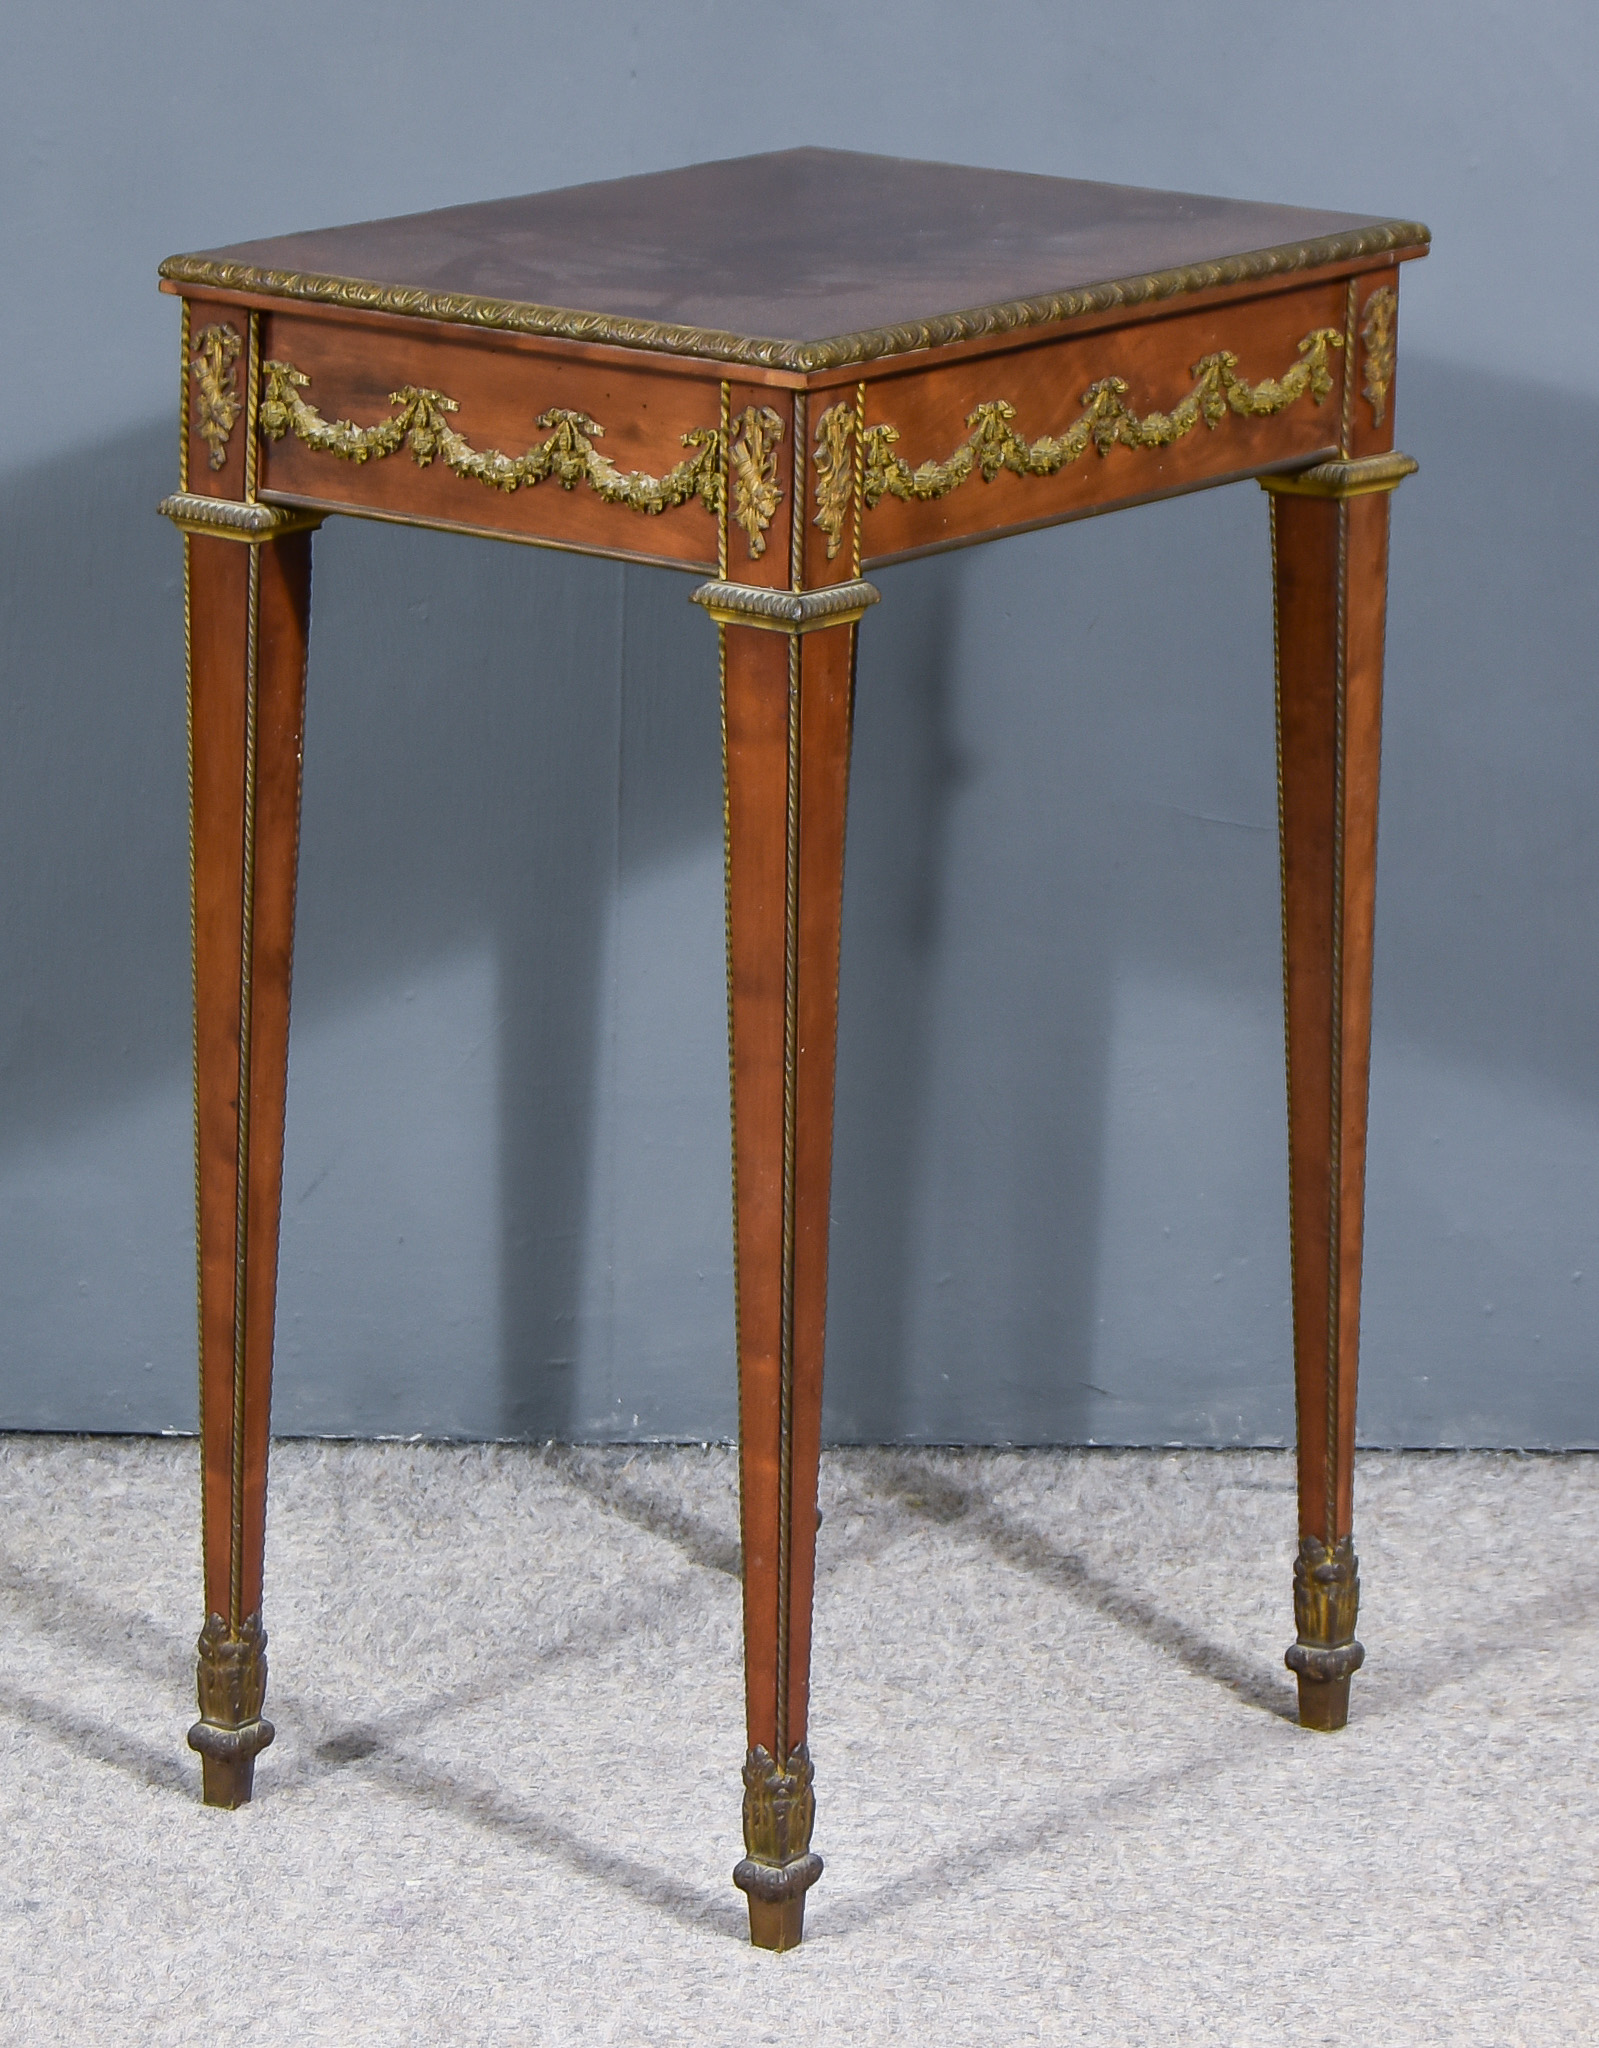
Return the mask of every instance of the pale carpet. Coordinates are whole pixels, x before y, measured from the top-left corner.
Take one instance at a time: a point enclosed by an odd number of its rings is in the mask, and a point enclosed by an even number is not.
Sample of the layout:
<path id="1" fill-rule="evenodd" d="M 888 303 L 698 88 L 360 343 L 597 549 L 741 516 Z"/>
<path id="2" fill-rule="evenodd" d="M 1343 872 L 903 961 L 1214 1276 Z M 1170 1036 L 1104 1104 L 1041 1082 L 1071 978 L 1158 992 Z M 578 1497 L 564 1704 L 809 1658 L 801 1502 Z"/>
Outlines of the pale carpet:
<path id="1" fill-rule="evenodd" d="M 0 2040 L 9 2043 L 538 2044 L 538 2048 L 875 2044 L 1292 2044 L 1562 2044 L 1599 2042 L 1599 1457 L 1367 1455 L 1357 1505 L 1367 1663 L 1347 1732 L 1316 1737 L 1287 1718 L 1292 1466 L 1281 1453 L 849 1451 L 826 1458 L 812 1733 L 826 1874 L 811 1896 L 806 1947 L 784 1958 L 749 1951 L 734 1888 L 742 1734 L 734 1465 L 729 1451 L 286 1444 L 275 1450 L 267 1598 L 275 1746 L 260 1761 L 256 1804 L 232 1815 L 197 1804 L 198 1762 L 185 1748 L 199 1603 L 192 1443 L 0 1438 Z"/>

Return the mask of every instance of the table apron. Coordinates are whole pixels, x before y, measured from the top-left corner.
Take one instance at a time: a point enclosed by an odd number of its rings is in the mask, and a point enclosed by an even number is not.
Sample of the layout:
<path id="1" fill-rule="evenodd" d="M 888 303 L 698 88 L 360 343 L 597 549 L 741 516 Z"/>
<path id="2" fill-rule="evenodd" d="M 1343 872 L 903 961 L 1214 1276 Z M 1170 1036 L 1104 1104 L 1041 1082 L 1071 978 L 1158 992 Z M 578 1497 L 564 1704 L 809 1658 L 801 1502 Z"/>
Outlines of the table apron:
<path id="1" fill-rule="evenodd" d="M 356 319 L 343 322 L 260 314 L 261 428 L 259 494 L 267 500 L 713 571 L 718 563 L 722 380 L 662 374 L 648 365 L 551 360 L 442 331 L 372 334 Z"/>
<path id="2" fill-rule="evenodd" d="M 867 384 L 861 401 L 862 553 L 867 563 L 878 563 L 1277 470 L 1299 468 L 1340 450 L 1346 435 L 1346 378 L 1358 341 L 1349 317 L 1357 295 L 1339 280 L 1312 288 L 1194 310 L 1110 333 L 1062 337 L 1033 350 L 945 362 Z M 828 559 L 825 542 L 811 551 L 814 571 Z"/>

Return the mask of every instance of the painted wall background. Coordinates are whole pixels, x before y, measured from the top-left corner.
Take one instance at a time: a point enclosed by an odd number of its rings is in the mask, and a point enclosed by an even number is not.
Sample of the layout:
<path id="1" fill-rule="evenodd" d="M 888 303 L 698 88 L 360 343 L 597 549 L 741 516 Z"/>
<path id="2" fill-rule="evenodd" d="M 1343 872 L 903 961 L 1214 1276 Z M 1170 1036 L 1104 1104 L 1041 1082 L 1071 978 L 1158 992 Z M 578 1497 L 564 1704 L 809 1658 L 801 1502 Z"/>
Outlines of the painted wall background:
<path id="1" fill-rule="evenodd" d="M 1362 1434 L 1381 1443 L 1599 1443 L 1599 676 L 1595 203 L 1599 182 L 1599 17 L 1573 0 L 1081 5 L 589 0 L 585 7 L 149 0 L 122 11 L 66 0 L 8 21 L 0 125 L 0 1426 L 190 1430 L 196 1417 L 179 541 L 152 509 L 175 476 L 178 308 L 153 288 L 169 251 L 808 141 L 1428 219 L 1436 253 L 1405 273 L 1398 436 L 1423 465 L 1395 502 L 1377 957 Z M 1266 504 L 1248 485 L 890 571 L 862 637 L 844 950 L 828 1427 L 835 1436 L 917 1440 L 1276 1442 L 1292 1432 Z M 278 1349 L 277 1426 L 288 1432 L 717 1437 L 734 1428 L 717 743 L 712 642 L 679 576 L 345 522 L 318 537 Z"/>

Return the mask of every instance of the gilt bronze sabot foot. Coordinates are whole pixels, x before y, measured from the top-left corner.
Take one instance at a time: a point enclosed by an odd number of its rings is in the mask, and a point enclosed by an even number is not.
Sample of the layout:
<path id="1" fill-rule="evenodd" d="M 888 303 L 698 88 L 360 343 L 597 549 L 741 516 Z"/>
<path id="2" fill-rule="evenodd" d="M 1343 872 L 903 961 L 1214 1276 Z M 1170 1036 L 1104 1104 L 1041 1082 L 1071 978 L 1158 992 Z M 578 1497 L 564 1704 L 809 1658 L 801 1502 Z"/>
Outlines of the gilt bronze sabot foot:
<path id="1" fill-rule="evenodd" d="M 1358 1566 L 1351 1537 L 1341 1538 L 1331 1549 L 1317 1537 L 1303 1536 L 1294 1569 L 1294 1592 L 1297 1638 L 1286 1653 L 1285 1663 L 1297 1676 L 1301 1725 L 1323 1731 L 1339 1730 L 1347 1724 L 1351 1678 L 1364 1662 L 1364 1649 L 1354 1636 L 1359 1604 Z"/>
<path id="2" fill-rule="evenodd" d="M 752 1945 L 777 1952 L 797 1947 L 802 1940 L 805 1894 L 822 1872 L 822 1859 L 809 1850 L 815 1807 L 813 1785 L 814 1769 L 804 1743 L 791 1752 L 784 1768 L 760 1745 L 750 1750 L 744 1769 L 744 1834 L 747 1854 L 734 1868 L 733 1881 L 748 1897 Z"/>
<path id="3" fill-rule="evenodd" d="M 267 1680 L 266 1637 L 259 1613 L 249 1616 L 234 1635 L 220 1614 L 209 1615 L 198 1641 L 197 1684 L 200 1718 L 188 1733 L 188 1744 L 202 1756 L 204 1804 L 231 1809 L 250 1802 L 255 1757 L 273 1741 L 275 1730 L 261 1714 Z"/>

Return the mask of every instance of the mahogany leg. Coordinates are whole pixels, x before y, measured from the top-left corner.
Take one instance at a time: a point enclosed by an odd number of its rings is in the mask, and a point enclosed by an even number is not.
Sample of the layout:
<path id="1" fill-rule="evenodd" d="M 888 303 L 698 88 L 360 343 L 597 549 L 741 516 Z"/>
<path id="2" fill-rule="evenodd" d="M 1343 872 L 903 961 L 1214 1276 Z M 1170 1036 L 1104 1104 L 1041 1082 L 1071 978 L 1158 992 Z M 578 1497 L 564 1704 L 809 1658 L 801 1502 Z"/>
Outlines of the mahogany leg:
<path id="1" fill-rule="evenodd" d="M 1270 479 L 1276 611 L 1279 770 L 1290 1157 L 1290 1208 L 1300 1544 L 1293 1577 L 1297 1634 L 1286 1661 L 1298 1678 L 1300 1719 L 1306 1727 L 1334 1731 L 1347 1722 L 1350 1680 L 1365 1655 L 1355 1636 L 1359 1592 L 1352 1512 L 1371 1005 L 1373 919 L 1389 493 L 1413 464 L 1405 457 L 1325 464 L 1298 478 Z"/>
<path id="2" fill-rule="evenodd" d="M 842 867 L 853 697 L 854 623 L 798 633 L 722 623 L 728 950 L 734 1145 L 734 1205 L 748 1753 L 744 1771 L 744 1856 L 733 1879 L 748 1894 L 752 1943 L 768 1949 L 790 1949 L 802 1939 L 805 1893 L 822 1869 L 809 1847 L 815 1804 L 806 1738 L 825 1318 Z"/>
<path id="3" fill-rule="evenodd" d="M 309 531 L 253 542 L 190 531 L 187 547 L 203 1525 L 206 1620 L 198 1645 L 199 1718 L 188 1741 L 202 1755 L 205 1803 L 236 1808 L 252 1796 L 254 1758 L 274 1737 L 262 1709 L 267 1674 L 261 1612 L 266 1481 L 311 558 Z"/>

